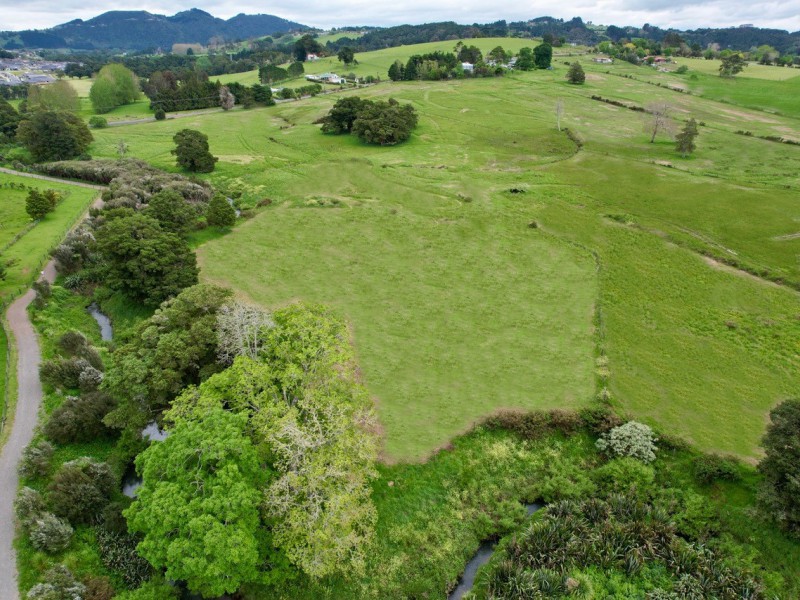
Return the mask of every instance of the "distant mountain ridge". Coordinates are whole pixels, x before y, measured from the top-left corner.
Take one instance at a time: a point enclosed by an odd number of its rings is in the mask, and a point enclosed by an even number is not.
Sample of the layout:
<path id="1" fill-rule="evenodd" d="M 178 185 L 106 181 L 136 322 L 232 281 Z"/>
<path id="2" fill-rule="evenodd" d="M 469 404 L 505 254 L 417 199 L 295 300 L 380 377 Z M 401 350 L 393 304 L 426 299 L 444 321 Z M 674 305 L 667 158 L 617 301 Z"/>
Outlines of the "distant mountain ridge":
<path id="1" fill-rule="evenodd" d="M 110 11 L 88 20 L 77 19 L 46 30 L 32 30 L 16 32 L 0 32 L 0 45 L 4 45 L 6 49 L 27 48 L 50 48 L 139 50 L 160 47 L 168 51 L 174 43 L 199 43 L 205 45 L 213 38 L 220 37 L 227 41 L 263 36 L 283 31 L 308 29 L 304 25 L 272 15 L 261 14 L 255 15 L 239 14 L 227 20 L 220 19 L 204 11 L 195 8 L 169 16 L 153 14 L 146 11 Z"/>
<path id="2" fill-rule="evenodd" d="M 44 30 L 32 30 L 17 32 L 0 32 L 0 48 L 11 49 L 30 48 L 90 50 L 94 49 L 139 50 L 158 47 L 168 51 L 174 43 L 197 43 L 205 45 L 214 37 L 230 41 L 270 35 L 279 32 L 311 29 L 306 26 L 276 16 L 263 14 L 251 15 L 239 14 L 227 20 L 217 18 L 204 11 L 194 8 L 170 16 L 158 15 L 143 11 L 109 11 L 86 21 L 78 19 Z M 327 45 L 334 50 L 346 45 L 364 51 L 425 42 L 451 40 L 481 36 L 541 36 L 548 33 L 574 43 L 593 45 L 603 40 L 639 37 L 660 41 L 669 32 L 679 33 L 689 44 L 698 44 L 703 48 L 710 44 L 718 44 L 722 48 L 745 50 L 765 44 L 775 47 L 782 53 L 800 54 L 800 33 L 748 26 L 689 30 L 664 29 L 647 24 L 640 27 L 598 26 L 586 23 L 579 17 L 568 20 L 544 16 L 524 21 L 507 23 L 503 20 L 492 23 L 467 25 L 453 22 L 431 23 L 372 29 L 360 39 L 343 38 Z"/>

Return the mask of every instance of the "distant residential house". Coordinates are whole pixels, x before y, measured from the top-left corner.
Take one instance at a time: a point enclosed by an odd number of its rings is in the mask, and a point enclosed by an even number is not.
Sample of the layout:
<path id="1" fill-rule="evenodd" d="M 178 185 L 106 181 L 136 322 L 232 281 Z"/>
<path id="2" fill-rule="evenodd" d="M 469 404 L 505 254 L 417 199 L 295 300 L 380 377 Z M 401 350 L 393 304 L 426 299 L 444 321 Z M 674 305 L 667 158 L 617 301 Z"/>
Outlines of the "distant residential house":
<path id="1" fill-rule="evenodd" d="M 609 57 L 596 57 L 592 59 L 594 63 L 607 64 L 611 64 L 613 63 L 613 59 Z"/>
<path id="2" fill-rule="evenodd" d="M 27 73 L 23 75 L 22 80 L 28 83 L 35 84 L 45 84 L 54 82 L 56 79 L 48 75 Z"/>
<path id="3" fill-rule="evenodd" d="M 345 78 L 334 73 L 321 73 L 323 74 L 311 75 L 306 75 L 306 79 L 311 81 L 328 83 L 333 84 L 341 84 L 346 82 Z"/>
<path id="4" fill-rule="evenodd" d="M 474 64 L 466 62 L 462 62 L 461 64 L 462 68 L 464 71 L 473 72 L 474 70 Z"/>
<path id="5" fill-rule="evenodd" d="M 308 53 L 306 59 L 308 61 L 315 61 L 319 59 L 320 58 L 317 54 L 313 53 Z"/>

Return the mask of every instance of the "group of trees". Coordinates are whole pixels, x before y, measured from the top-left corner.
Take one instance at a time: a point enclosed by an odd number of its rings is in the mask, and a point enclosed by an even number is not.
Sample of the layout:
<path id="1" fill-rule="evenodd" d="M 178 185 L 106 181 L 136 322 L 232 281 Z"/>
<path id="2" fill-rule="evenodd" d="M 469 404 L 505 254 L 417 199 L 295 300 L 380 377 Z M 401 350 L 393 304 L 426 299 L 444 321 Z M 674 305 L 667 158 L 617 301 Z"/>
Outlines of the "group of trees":
<path id="1" fill-rule="evenodd" d="M 106 205 L 102 212 L 73 233 L 53 252 L 59 272 L 69 276 L 70 286 L 101 283 L 143 304 L 157 305 L 197 282 L 198 271 L 195 256 L 186 241 L 186 234 L 202 225 L 201 217 L 205 216 L 207 225 L 229 227 L 235 219 L 235 211 L 224 197 L 217 197 L 212 188 L 188 180 L 178 175 L 168 175 L 130 160 L 114 161 L 109 188 L 104 194 Z M 50 172 L 107 183 L 106 163 L 99 161 L 94 163 L 56 163 Z M 192 136 L 184 131 L 181 137 Z"/>
<path id="2" fill-rule="evenodd" d="M 291 305 L 272 314 L 233 301 L 230 290 L 197 284 L 164 303 L 153 317 L 141 323 L 114 353 L 114 364 L 103 384 L 120 403 L 105 420 L 116 427 L 136 430 L 163 410 L 170 435 L 141 454 L 135 464 L 144 481 L 135 501 L 125 514 L 129 529 L 141 535 L 138 551 L 156 568 L 165 569 L 168 578 L 186 581 L 191 590 L 210 596 L 236 592 L 242 585 L 276 583 L 301 571 L 312 577 L 358 573 L 363 567 L 376 520 L 369 484 L 377 451 L 371 402 L 357 380 L 354 358 L 345 323 L 322 306 Z"/>
<path id="3" fill-rule="evenodd" d="M 329 134 L 353 133 L 366 143 L 385 145 L 393 145 L 408 139 L 418 120 L 415 109 L 409 104 L 401 104 L 392 98 L 387 101 L 373 101 L 351 96 L 337 101 L 327 115 L 317 122 L 322 124 L 322 132 Z"/>
<path id="4" fill-rule="evenodd" d="M 54 161 L 71 159 L 84 155 L 92 141 L 93 137 L 86 124 L 80 117 L 71 112 L 54 110 L 40 110 L 25 115 L 18 123 L 16 133 L 16 139 L 26 147 L 37 162 Z"/>
<path id="5" fill-rule="evenodd" d="M 90 90 L 89 97 L 95 112 L 100 114 L 109 112 L 116 107 L 132 103 L 139 99 L 141 92 L 138 79 L 135 74 L 121 64 L 115 63 L 110 63 L 101 68 Z"/>
<path id="6" fill-rule="evenodd" d="M 547 69 L 551 67 L 552 57 L 552 46 L 548 43 L 544 42 L 533 49 L 527 47 L 520 49 L 515 67 L 520 70 L 526 71 L 536 69 Z"/>

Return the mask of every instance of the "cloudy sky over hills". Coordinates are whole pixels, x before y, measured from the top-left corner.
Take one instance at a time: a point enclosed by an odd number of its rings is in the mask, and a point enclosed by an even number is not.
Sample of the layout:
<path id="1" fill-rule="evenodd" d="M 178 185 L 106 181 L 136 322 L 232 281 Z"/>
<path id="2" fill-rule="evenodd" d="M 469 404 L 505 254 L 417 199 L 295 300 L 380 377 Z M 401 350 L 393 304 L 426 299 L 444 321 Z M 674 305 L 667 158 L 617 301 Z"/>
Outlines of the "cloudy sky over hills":
<path id="1" fill-rule="evenodd" d="M 521 3 L 514 0 L 498 0 L 488 3 L 483 0 L 441 0 L 433 4 L 427 0 L 305 0 L 277 0 L 267 3 L 250 0 L 180 0 L 172 2 L 146 0 L 128 8 L 167 15 L 195 6 L 223 19 L 243 12 L 248 14 L 265 13 L 310 25 L 325 27 L 360 24 L 371 25 L 391 25 L 451 20 L 461 23 L 486 22 L 502 19 L 513 21 L 546 15 L 568 19 L 577 16 L 596 23 L 639 26 L 645 23 L 682 29 L 735 26 L 746 23 L 795 31 L 800 30 L 800 0 L 753 2 L 745 0 L 564 0 L 555 4 L 549 1 L 537 0 Z M 21 3 L 10 0 L 0 0 L 0 30 L 42 29 L 77 18 L 87 19 L 109 10 L 119 10 L 120 3 L 106 0 L 31 0 Z"/>

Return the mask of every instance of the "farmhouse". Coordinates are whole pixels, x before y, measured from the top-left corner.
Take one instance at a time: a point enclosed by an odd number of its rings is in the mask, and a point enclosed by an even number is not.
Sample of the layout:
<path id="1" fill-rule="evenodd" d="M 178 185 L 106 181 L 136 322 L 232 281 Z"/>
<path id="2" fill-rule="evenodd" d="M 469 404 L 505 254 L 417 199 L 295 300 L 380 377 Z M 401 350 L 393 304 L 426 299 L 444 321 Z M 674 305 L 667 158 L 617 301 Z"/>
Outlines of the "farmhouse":
<path id="1" fill-rule="evenodd" d="M 613 59 L 609 57 L 596 57 L 592 59 L 594 63 L 605 64 L 611 64 L 613 63 Z"/>
<path id="2" fill-rule="evenodd" d="M 345 78 L 334 73 L 323 73 L 314 75 L 312 74 L 306 75 L 306 80 L 324 83 L 337 84 L 341 84 L 346 82 Z"/>
<path id="3" fill-rule="evenodd" d="M 462 62 L 461 64 L 462 68 L 465 72 L 473 72 L 474 70 L 474 64 L 466 62 Z"/>

